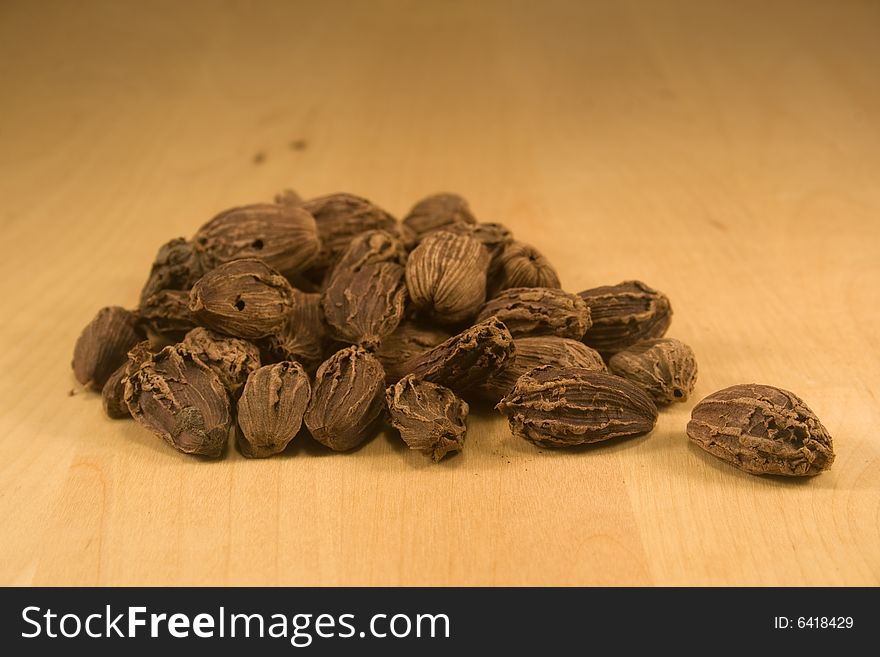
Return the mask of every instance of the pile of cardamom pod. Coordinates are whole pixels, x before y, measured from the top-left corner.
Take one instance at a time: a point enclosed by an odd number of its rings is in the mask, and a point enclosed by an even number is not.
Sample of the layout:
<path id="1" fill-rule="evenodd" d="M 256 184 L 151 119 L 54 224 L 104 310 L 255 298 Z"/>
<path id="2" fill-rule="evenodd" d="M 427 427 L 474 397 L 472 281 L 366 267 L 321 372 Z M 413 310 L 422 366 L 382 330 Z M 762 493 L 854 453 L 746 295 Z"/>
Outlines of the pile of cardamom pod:
<path id="1" fill-rule="evenodd" d="M 101 309 L 76 342 L 73 361 L 74 376 L 88 389 L 101 391 L 106 414 L 113 419 L 131 417 L 181 452 L 212 458 L 224 456 L 231 436 L 246 457 L 267 457 L 280 453 L 304 431 L 331 450 L 351 451 L 375 435 L 386 420 L 409 446 L 437 460 L 464 447 L 470 402 L 488 402 L 507 417 L 512 433 L 544 446 L 572 446 L 643 434 L 652 431 L 661 405 L 687 400 L 695 385 L 698 367 L 691 347 L 665 336 L 673 313 L 668 297 L 637 280 L 570 293 L 563 290 L 555 268 L 534 246 L 517 241 L 504 224 L 478 222 L 463 197 L 443 192 L 423 199 L 400 221 L 367 199 L 341 192 L 305 201 L 288 190 L 269 202 L 228 209 L 207 222 L 190 239 L 176 238 L 160 247 L 135 310 L 115 306 Z M 810 475 L 829 468 L 834 455 L 827 431 L 797 396 L 769 386 L 734 386 L 709 397 L 696 407 L 687 432 L 700 447 L 738 467 L 757 474 Z"/>

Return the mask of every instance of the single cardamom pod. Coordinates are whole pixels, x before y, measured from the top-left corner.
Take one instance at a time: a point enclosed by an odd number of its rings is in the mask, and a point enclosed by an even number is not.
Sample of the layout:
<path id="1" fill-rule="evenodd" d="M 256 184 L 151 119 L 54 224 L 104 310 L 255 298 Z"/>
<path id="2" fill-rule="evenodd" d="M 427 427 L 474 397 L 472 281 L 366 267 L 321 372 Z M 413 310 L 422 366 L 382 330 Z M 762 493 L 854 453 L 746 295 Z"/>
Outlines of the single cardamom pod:
<path id="1" fill-rule="evenodd" d="M 224 334 L 249 339 L 257 339 L 280 331 L 288 317 L 293 303 L 293 290 L 287 280 L 276 271 L 261 261 L 254 259 L 244 259 L 223 264 L 205 274 L 194 286 L 190 293 L 190 310 L 197 319 L 206 326 Z"/>
<path id="2" fill-rule="evenodd" d="M 190 311 L 189 306 L 190 292 L 186 291 L 165 289 L 154 294 L 142 301 L 137 313 L 138 319 L 141 326 L 161 340 L 176 342 L 182 339 L 183 335 L 197 325 L 197 321 Z"/>
<path id="3" fill-rule="evenodd" d="M 576 367 L 605 372 L 606 367 L 599 353 L 576 340 L 554 336 L 536 336 L 532 337 L 514 337 L 516 351 L 514 357 L 506 368 L 494 374 L 477 388 L 480 396 L 493 403 L 497 403 L 512 391 L 519 377 L 542 365 L 552 365 L 558 367 Z"/>
<path id="4" fill-rule="evenodd" d="M 321 305 L 321 293 L 307 293 L 294 289 L 292 308 L 279 332 L 264 339 L 261 343 L 267 361 L 277 361 L 292 360 L 300 363 L 309 373 L 313 373 L 324 358 L 325 349 L 329 341 L 328 330 Z"/>
<path id="5" fill-rule="evenodd" d="M 513 338 L 503 323 L 493 317 L 488 319 L 465 330 L 426 352 L 419 355 L 408 361 L 402 369 L 416 378 L 429 381 L 449 388 L 459 394 L 465 393 L 501 371 L 510 364 L 516 353 Z"/>
<path id="6" fill-rule="evenodd" d="M 446 228 L 455 224 L 474 224 L 476 220 L 471 212 L 467 201 L 461 196 L 451 193 L 439 193 L 426 197 L 415 204 L 408 214 L 403 220 L 403 224 L 413 231 L 419 240 L 429 233 Z"/>
<path id="7" fill-rule="evenodd" d="M 341 341 L 374 349 L 382 339 L 394 331 L 404 315 L 407 291 L 404 280 L 404 266 L 391 262 L 380 262 L 355 269 L 341 270 L 337 268 L 331 283 L 322 296 L 322 306 L 327 324 L 331 327 L 334 337 Z"/>
<path id="8" fill-rule="evenodd" d="M 631 381 L 646 391 L 658 405 L 686 401 L 695 386 L 697 375 L 697 364 L 693 350 L 689 346 L 678 340 L 670 338 L 660 338 L 641 341 L 630 347 L 617 353 L 609 360 L 608 365 L 611 372 Z"/>
<path id="9" fill-rule="evenodd" d="M 128 350 L 144 338 L 138 327 L 136 315 L 121 307 L 113 306 L 102 308 L 83 330 L 76 342 L 72 362 L 72 366 L 76 380 L 90 390 L 100 390 L 117 368 L 125 362 Z"/>
<path id="10" fill-rule="evenodd" d="M 625 379 L 602 372 L 578 367 L 557 367 L 550 365 L 537 368 L 520 377 L 512 391 L 495 407 L 507 417 L 512 433 L 542 445 L 555 446 L 572 446 L 643 434 L 652 430 L 658 417 L 657 408 L 644 391 Z"/>
<path id="11" fill-rule="evenodd" d="M 282 452 L 299 431 L 311 396 L 311 388 L 308 375 L 299 363 L 286 361 L 265 366 L 251 373 L 247 380 L 237 405 L 239 430 L 238 437 L 239 450 L 247 457 L 264 458 Z"/>
<path id="12" fill-rule="evenodd" d="M 457 324 L 473 319 L 484 302 L 486 293 L 486 278 L 489 262 L 489 254 L 479 241 L 473 238 L 444 231 L 430 233 L 411 253 L 406 268 L 406 282 L 413 305 L 440 324 Z"/>
<path id="13" fill-rule="evenodd" d="M 503 322 L 514 337 L 538 335 L 553 335 L 580 340 L 591 325 L 590 311 L 585 302 L 577 295 L 565 292 L 557 288 L 532 288 L 521 287 L 506 289 L 493 299 L 487 302 L 477 317 L 477 322 L 494 315 Z"/>
<path id="14" fill-rule="evenodd" d="M 261 367 L 259 348 L 255 344 L 242 339 L 226 336 L 202 327 L 197 327 L 187 333 L 182 342 L 190 352 L 215 372 L 231 396 L 235 398 L 248 379 L 249 375 Z"/>
<path id="15" fill-rule="evenodd" d="M 373 435 L 384 405 L 385 375 L 382 366 L 372 354 L 360 347 L 352 346 L 338 351 L 320 366 L 317 370 L 310 403 L 304 416 L 304 422 L 315 440 L 336 451 L 344 451 L 354 448 Z"/>
<path id="16" fill-rule="evenodd" d="M 403 265 L 406 261 L 406 251 L 399 239 L 385 231 L 371 230 L 354 237 L 334 267 L 322 299 L 322 308 L 333 337 L 345 343 L 358 344 L 372 349 L 398 326 L 405 310 L 406 294 Z"/>
<path id="17" fill-rule="evenodd" d="M 193 242 L 198 245 L 207 269 L 211 269 L 228 262 L 248 258 L 258 258 L 283 275 L 292 275 L 306 270 L 319 252 L 320 244 L 316 222 L 310 213 L 296 205 L 263 203 L 229 209 L 221 213 L 202 226 L 193 238 Z"/>
<path id="18" fill-rule="evenodd" d="M 398 222 L 393 216 L 366 199 L 351 194 L 336 193 L 304 201 L 301 206 L 315 218 L 321 243 L 321 249 L 312 266 L 318 270 L 330 267 L 346 249 L 352 238 L 365 231 L 375 229 L 384 230 L 395 233 Z"/>
<path id="19" fill-rule="evenodd" d="M 172 239 L 161 247 L 156 256 L 149 275 L 140 295 L 140 301 L 143 305 L 150 297 L 165 290 L 172 290 L 189 291 L 194 284 L 205 272 L 204 267 L 197 252 L 192 243 L 182 238 Z"/>
<path id="20" fill-rule="evenodd" d="M 829 469 L 835 458 L 832 439 L 827 430 L 802 399 L 788 391 L 768 385 L 742 384 L 725 388 L 706 397 L 694 407 L 690 421 L 687 426 L 687 434 L 694 443 L 714 456 L 746 472 L 757 475 L 812 476 Z"/>
<path id="21" fill-rule="evenodd" d="M 391 423 L 400 433 L 402 439 L 411 449 L 418 450 L 430 456 L 435 463 L 447 454 L 462 449 L 466 433 L 466 421 L 469 405 L 447 388 L 430 382 L 418 379 L 410 375 L 386 389 L 386 401 Z"/>
<path id="22" fill-rule="evenodd" d="M 386 379 L 391 383 L 398 381 L 407 374 L 405 368 L 409 360 L 433 348 L 452 337 L 452 334 L 442 328 L 427 325 L 411 321 L 407 321 L 400 324 L 395 331 L 383 339 L 375 355 L 382 364 L 386 373 Z"/>
<path id="23" fill-rule="evenodd" d="M 671 304 L 665 295 L 640 281 L 633 280 L 610 286 L 597 287 L 579 293 L 591 310 L 592 325 L 583 336 L 584 343 L 604 354 L 612 354 L 627 348 L 642 340 L 662 337 L 670 325 L 672 314 Z"/>
<path id="24" fill-rule="evenodd" d="M 108 379 L 102 389 L 102 404 L 106 415 L 112 419 L 124 419 L 132 417 L 125 401 L 125 384 L 128 378 L 144 361 L 152 356 L 149 340 L 145 340 L 138 343 L 128 352 L 127 359 Z"/>
<path id="25" fill-rule="evenodd" d="M 493 275 L 490 284 L 490 297 L 495 297 L 502 291 L 510 288 L 529 287 L 560 288 L 561 286 L 557 272 L 547 258 L 531 245 L 514 240 L 504 248 L 493 263 Z"/>
<path id="26" fill-rule="evenodd" d="M 125 387 L 125 400 L 133 419 L 160 437 L 177 450 L 184 453 L 217 458 L 223 454 L 232 426 L 228 394 L 216 374 L 183 346 L 179 344 L 166 347 L 146 360 L 128 377 Z"/>

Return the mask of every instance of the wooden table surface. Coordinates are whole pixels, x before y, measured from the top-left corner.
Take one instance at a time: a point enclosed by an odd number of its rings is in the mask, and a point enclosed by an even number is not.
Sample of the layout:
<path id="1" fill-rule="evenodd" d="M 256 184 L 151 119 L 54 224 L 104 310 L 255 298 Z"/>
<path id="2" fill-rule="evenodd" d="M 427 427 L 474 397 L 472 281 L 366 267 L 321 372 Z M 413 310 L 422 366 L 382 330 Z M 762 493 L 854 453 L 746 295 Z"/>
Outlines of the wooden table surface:
<path id="1" fill-rule="evenodd" d="M 0 222 L 3 317 L 0 327 L 0 584 L 155 585 L 877 585 L 880 581 L 880 466 L 878 390 L 880 379 L 880 4 L 873 2 L 694 2 L 5 2 L 0 8 Z M 481 219 L 502 221 L 550 257 L 570 291 L 637 277 L 668 293 L 676 310 L 670 333 L 695 347 L 701 372 L 694 400 L 663 411 L 652 435 L 580 451 L 544 451 L 511 436 L 503 419 L 487 413 L 472 416 L 466 450 L 435 466 L 386 431 L 354 454 L 331 454 L 305 443 L 279 458 L 250 462 L 234 451 L 221 462 L 202 462 L 177 453 L 133 422 L 106 420 L 98 396 L 77 390 L 69 367 L 74 338 L 101 305 L 133 305 L 157 247 L 169 238 L 187 234 L 227 206 L 265 200 L 287 185 L 308 196 L 344 190 L 364 195 L 401 217 L 419 197 L 441 189 L 462 192 Z M 802 396 L 834 435 L 837 459 L 831 471 L 806 482 L 759 478 L 736 471 L 688 444 L 684 428 L 695 400 L 740 381 L 776 384 Z"/>

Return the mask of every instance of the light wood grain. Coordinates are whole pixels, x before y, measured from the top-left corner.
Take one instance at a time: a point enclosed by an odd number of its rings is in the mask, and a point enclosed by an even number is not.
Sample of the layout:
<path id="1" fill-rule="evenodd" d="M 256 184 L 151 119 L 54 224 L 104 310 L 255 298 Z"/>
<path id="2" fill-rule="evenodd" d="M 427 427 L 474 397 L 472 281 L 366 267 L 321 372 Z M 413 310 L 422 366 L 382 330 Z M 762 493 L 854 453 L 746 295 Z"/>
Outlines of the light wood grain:
<path id="1" fill-rule="evenodd" d="M 150 2 L 6 2 L 0 5 L 0 279 L 4 318 L 0 327 L 0 584 L 731 585 L 877 585 L 880 581 L 880 409 L 878 405 L 880 310 L 880 8 L 876 2 L 645 2 Z M 570 291 L 637 277 L 669 293 L 676 311 L 670 334 L 694 345 L 701 366 L 696 398 L 737 382 L 766 382 L 793 390 L 805 399 L 833 434 L 838 455 L 833 471 L 805 482 L 752 478 L 689 446 L 684 430 L 693 402 L 664 411 L 652 435 L 579 452 L 543 451 L 510 436 L 504 421 L 487 413 L 473 417 L 465 453 L 435 466 L 387 432 L 353 455 L 334 455 L 303 444 L 282 458 L 250 462 L 233 452 L 225 461 L 206 464 L 176 453 L 134 423 L 105 420 L 96 394 L 76 393 L 69 363 L 74 339 L 99 306 L 134 303 L 157 246 L 234 204 L 263 200 L 287 185 L 308 196 L 341 190 L 364 194 L 400 216 L 424 193 L 451 189 L 467 196 L 481 219 L 502 221 L 554 261 Z"/>

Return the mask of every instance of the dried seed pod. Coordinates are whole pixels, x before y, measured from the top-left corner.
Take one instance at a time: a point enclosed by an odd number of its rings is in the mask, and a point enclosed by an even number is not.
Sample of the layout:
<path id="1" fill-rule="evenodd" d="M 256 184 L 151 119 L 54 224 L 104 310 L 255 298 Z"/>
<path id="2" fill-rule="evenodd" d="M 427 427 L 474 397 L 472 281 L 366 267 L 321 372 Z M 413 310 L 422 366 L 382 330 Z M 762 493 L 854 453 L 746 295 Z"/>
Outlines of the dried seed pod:
<path id="1" fill-rule="evenodd" d="M 442 328 L 430 326 L 410 321 L 401 323 L 395 331 L 383 339 L 375 355 L 382 364 L 386 372 L 386 380 L 392 383 L 401 379 L 406 373 L 405 367 L 409 360 L 433 348 L 452 337 L 452 334 Z"/>
<path id="2" fill-rule="evenodd" d="M 315 219 L 305 210 L 295 205 L 263 203 L 234 208 L 224 211 L 202 226 L 193 238 L 193 242 L 198 245 L 207 269 L 212 269 L 225 263 L 246 258 L 258 258 L 272 268 L 285 275 L 291 275 L 305 270 L 317 256 L 320 245 Z"/>
<path id="3" fill-rule="evenodd" d="M 293 360 L 301 364 L 311 374 L 323 360 L 326 347 L 329 339 L 328 330 L 321 305 L 321 294 L 301 292 L 293 289 L 293 303 L 291 311 L 279 333 L 268 337 L 262 341 L 261 345 L 268 359 L 278 361 Z"/>
<path id="4" fill-rule="evenodd" d="M 515 356 L 507 367 L 488 378 L 477 390 L 484 399 L 496 403 L 512 391 L 519 377 L 537 367 L 544 365 L 551 365 L 557 367 L 576 367 L 605 372 L 606 367 L 599 353 L 576 340 L 554 336 L 537 336 L 533 337 L 515 337 L 514 341 L 516 349 Z"/>
<path id="5" fill-rule="evenodd" d="M 102 308 L 83 330 L 75 344 L 72 366 L 76 379 L 89 390 L 100 390 L 117 368 L 125 362 L 128 350 L 144 337 L 138 328 L 136 316 L 124 308 L 114 306 Z"/>
<path id="6" fill-rule="evenodd" d="M 514 337 L 537 335 L 553 335 L 580 340 L 591 325 L 590 311 L 586 304 L 578 295 L 568 293 L 556 288 L 532 288 L 520 287 L 505 290 L 492 300 L 488 301 L 478 315 L 477 322 L 494 315 L 503 322 Z"/>
<path id="7" fill-rule="evenodd" d="M 709 395 L 694 407 L 687 431 L 688 437 L 704 450 L 737 468 L 756 475 L 812 476 L 829 469 L 835 458 L 831 436 L 816 416 L 799 397 L 788 391 L 771 386 L 756 384 L 742 384 L 729 387 Z"/>
<path id="8" fill-rule="evenodd" d="M 403 220 L 403 224 L 413 231 L 419 240 L 429 233 L 446 228 L 455 224 L 473 224 L 477 221 L 471 212 L 467 202 L 463 197 L 452 193 L 439 193 L 426 197 L 415 204 L 408 214 Z"/>
<path id="9" fill-rule="evenodd" d="M 644 391 L 625 379 L 599 371 L 576 367 L 556 367 L 551 365 L 539 367 L 520 377 L 511 393 L 495 407 L 506 415 L 513 433 L 537 443 L 550 446 L 572 446 L 643 434 L 652 430 L 658 417 L 657 408 Z"/>
<path id="10" fill-rule="evenodd" d="M 375 348 L 381 340 L 395 330 L 404 314 L 407 291 L 404 280 L 404 267 L 392 262 L 381 262 L 364 266 L 358 269 L 337 269 L 330 284 L 322 296 L 322 306 L 325 318 L 335 338 L 353 344 L 358 344 L 371 349 Z"/>
<path id="11" fill-rule="evenodd" d="M 398 223 L 393 216 L 364 198 L 344 193 L 336 193 L 308 200 L 302 203 L 302 207 L 315 218 L 321 243 L 321 249 L 312 267 L 322 269 L 332 265 L 345 250 L 353 237 L 368 230 L 377 229 L 394 232 Z"/>
<path id="12" fill-rule="evenodd" d="M 125 384 L 128 378 L 144 361 L 152 356 L 149 341 L 144 340 L 138 343 L 128 352 L 127 359 L 108 379 L 102 389 L 102 404 L 106 415 L 112 419 L 124 419 L 132 417 L 125 401 Z"/>
<path id="13" fill-rule="evenodd" d="M 149 331 L 164 339 L 175 342 L 187 332 L 197 325 L 197 321 L 190 311 L 189 307 L 190 291 L 170 290 L 166 289 L 156 293 L 142 301 L 137 313 L 139 323 Z"/>
<path id="14" fill-rule="evenodd" d="M 406 282 L 413 305 L 439 323 L 456 324 L 472 319 L 485 301 L 486 289 L 486 278 L 489 262 L 489 254 L 479 241 L 473 238 L 444 231 L 437 231 L 427 236 L 411 253 L 406 266 Z"/>
<path id="15" fill-rule="evenodd" d="M 309 405 L 304 417 L 304 422 L 315 440 L 336 451 L 349 450 L 360 444 L 374 433 L 384 405 L 384 371 L 378 360 L 371 354 L 360 347 L 352 346 L 338 351 L 318 368 Z"/>
<path id="16" fill-rule="evenodd" d="M 509 365 L 515 355 L 514 341 L 504 324 L 495 318 L 490 318 L 463 331 L 430 350 L 419 355 L 408 361 L 402 369 L 416 378 L 429 381 L 447 387 L 460 394 L 464 393 L 495 375 Z"/>
<path id="17" fill-rule="evenodd" d="M 405 309 L 406 291 L 402 273 L 408 253 L 399 238 L 383 230 L 371 230 L 354 237 L 327 277 L 324 287 L 323 308 L 328 324 L 334 337 L 343 342 L 359 344 L 372 348 L 398 325 Z"/>
<path id="18" fill-rule="evenodd" d="M 161 246 L 156 256 L 149 276 L 141 292 L 140 301 L 142 305 L 152 296 L 165 290 L 189 291 L 196 281 L 205 273 L 205 269 L 193 244 L 182 238 L 176 238 Z"/>
<path id="19" fill-rule="evenodd" d="M 220 380 L 214 372 L 189 352 L 185 346 L 178 344 L 163 349 L 146 360 L 128 378 L 125 388 L 125 400 L 133 419 L 183 453 L 217 458 L 223 454 L 232 426 L 228 395 Z"/>
<path id="20" fill-rule="evenodd" d="M 251 373 L 261 367 L 259 350 L 256 345 L 243 339 L 226 336 L 202 327 L 197 327 L 186 334 L 183 343 L 189 351 L 217 374 L 227 391 L 235 398 Z"/>
<path id="21" fill-rule="evenodd" d="M 295 362 L 285 361 L 277 364 L 265 366 L 253 372 L 249 377 L 237 405 L 239 426 L 238 441 L 239 448 L 243 455 L 253 458 L 264 458 L 282 452 L 299 431 L 311 394 L 309 378 L 302 366 Z"/>
<path id="22" fill-rule="evenodd" d="M 303 199 L 294 189 L 286 188 L 274 196 L 274 203 L 281 205 L 298 206 L 303 203 Z"/>
<path id="23" fill-rule="evenodd" d="M 662 337 L 668 329 L 672 315 L 672 309 L 668 297 L 638 280 L 622 282 L 617 285 L 594 288 L 579 293 L 591 310 L 592 324 L 583 337 L 583 342 L 604 354 L 615 353 L 635 344 L 641 340 Z"/>
<path id="24" fill-rule="evenodd" d="M 416 379 L 411 374 L 386 390 L 386 401 L 391 423 L 400 433 L 402 439 L 411 449 L 418 450 L 430 456 L 434 462 L 439 462 L 447 453 L 462 450 L 466 432 L 466 420 L 469 409 L 469 405 L 447 388 L 427 381 Z"/>
<path id="25" fill-rule="evenodd" d="M 260 260 L 252 259 L 242 259 L 224 264 L 210 271 L 197 282 L 190 293 L 190 310 L 201 323 L 208 327 L 225 334 L 248 339 L 260 338 L 280 331 L 290 313 L 293 302 L 293 290 L 285 278 Z"/>
<path id="26" fill-rule="evenodd" d="M 627 379 L 644 389 L 658 405 L 686 401 L 695 386 L 697 375 L 697 364 L 693 350 L 681 341 L 669 337 L 642 341 L 614 355 L 609 361 L 608 365 L 611 372 Z"/>
<path id="27" fill-rule="evenodd" d="M 482 223 L 470 224 L 458 223 L 447 226 L 444 230 L 457 234 L 470 236 L 480 241 L 489 253 L 492 263 L 490 267 L 490 276 L 495 269 L 496 259 L 513 240 L 512 232 L 503 224 L 491 222 L 480 222 Z"/>
<path id="28" fill-rule="evenodd" d="M 533 246 L 517 241 L 513 241 L 505 247 L 493 263 L 493 275 L 490 285 L 492 297 L 509 288 L 530 287 L 561 288 L 560 281 L 555 269 L 549 261 Z"/>

